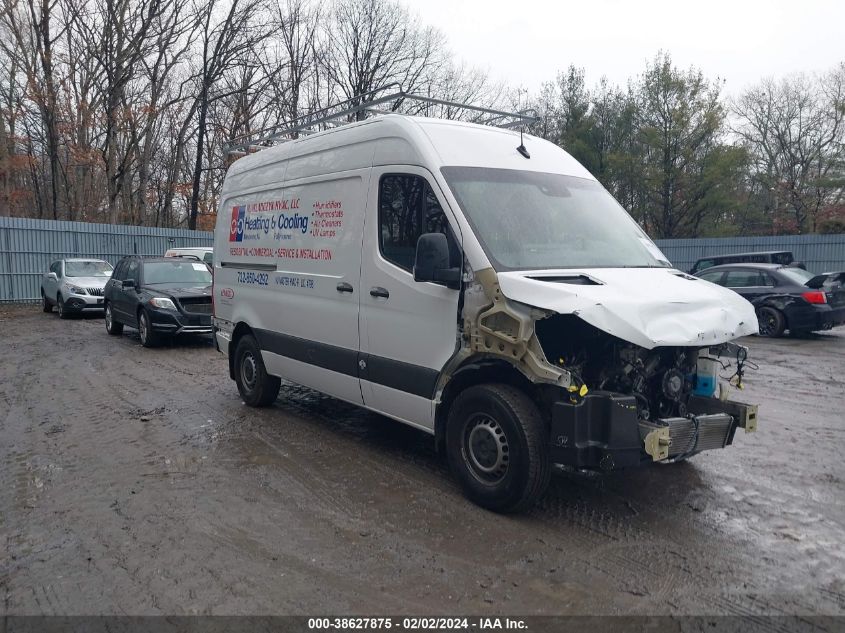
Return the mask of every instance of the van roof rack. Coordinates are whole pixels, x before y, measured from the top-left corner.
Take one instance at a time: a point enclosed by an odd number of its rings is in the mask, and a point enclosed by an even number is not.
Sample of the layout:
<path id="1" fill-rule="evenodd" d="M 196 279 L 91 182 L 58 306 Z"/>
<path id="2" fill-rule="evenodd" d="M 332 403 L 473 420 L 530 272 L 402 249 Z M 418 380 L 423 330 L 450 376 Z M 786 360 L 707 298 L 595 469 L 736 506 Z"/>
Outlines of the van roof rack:
<path id="1" fill-rule="evenodd" d="M 477 114 L 471 122 L 507 129 L 529 125 L 540 120 L 534 109 L 515 112 L 508 112 L 405 92 L 399 84 L 391 84 L 356 96 L 288 121 L 235 138 L 223 147 L 227 156 L 235 158 L 270 147 L 277 143 L 296 139 L 301 136 L 363 120 L 371 116 L 390 114 L 402 114 L 414 116 L 426 116 L 432 107 L 438 106 Z M 411 111 L 398 111 L 398 108 L 412 105 Z"/>

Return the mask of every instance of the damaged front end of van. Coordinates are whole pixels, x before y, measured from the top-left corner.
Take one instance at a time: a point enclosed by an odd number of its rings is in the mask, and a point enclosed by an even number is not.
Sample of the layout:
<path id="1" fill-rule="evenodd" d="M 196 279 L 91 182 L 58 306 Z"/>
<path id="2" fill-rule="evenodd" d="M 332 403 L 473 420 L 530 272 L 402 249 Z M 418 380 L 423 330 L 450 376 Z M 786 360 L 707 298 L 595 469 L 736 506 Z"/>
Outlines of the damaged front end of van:
<path id="1" fill-rule="evenodd" d="M 612 470 L 654 462 L 673 463 L 700 452 L 730 445 L 738 428 L 748 433 L 757 430 L 757 406 L 726 398 L 733 384 L 741 387 L 748 350 L 732 340 L 758 331 L 754 308 L 740 296 L 671 268 L 639 268 L 496 273 L 492 268 L 474 273 L 466 288 L 462 314 L 462 346 L 443 378 L 468 363 L 507 362 L 533 385 L 535 397 L 548 422 L 551 462 L 582 469 Z"/>
<path id="2" fill-rule="evenodd" d="M 484 363 L 498 364 L 500 374 L 488 370 L 485 380 L 494 381 L 508 375 L 530 394 L 545 422 L 552 461 L 577 468 L 610 470 L 654 462 L 677 462 L 697 453 L 731 444 L 737 429 L 756 430 L 757 406 L 727 399 L 731 383 L 741 385 L 748 350 L 733 341 L 759 331 L 754 306 L 734 292 L 675 269 L 646 233 L 593 177 L 556 148 L 532 141 L 536 154 L 519 169 L 482 167 L 442 167 L 442 174 L 468 224 L 463 239 L 473 258 L 466 261 L 461 323 L 463 340 L 458 356 L 484 370 Z"/>

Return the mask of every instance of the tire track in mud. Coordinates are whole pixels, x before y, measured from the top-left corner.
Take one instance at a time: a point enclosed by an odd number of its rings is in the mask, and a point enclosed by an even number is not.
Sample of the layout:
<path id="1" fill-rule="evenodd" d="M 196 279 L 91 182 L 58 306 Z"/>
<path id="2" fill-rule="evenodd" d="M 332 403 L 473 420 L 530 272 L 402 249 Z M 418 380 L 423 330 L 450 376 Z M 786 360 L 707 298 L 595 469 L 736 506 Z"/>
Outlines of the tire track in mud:
<path id="1" fill-rule="evenodd" d="M 805 350 L 791 341 L 752 341 L 752 358 L 776 360 L 748 377 L 749 397 L 764 401 L 759 436 L 739 435 L 735 448 L 694 458 L 689 464 L 608 475 L 557 472 L 547 497 L 527 516 L 496 516 L 466 502 L 428 436 L 301 387 L 285 386 L 279 400 L 267 410 L 249 410 L 240 401 L 224 360 L 209 345 L 190 340 L 150 351 L 141 347 L 134 332 L 110 338 L 99 319 L 60 320 L 36 313 L 22 313 L 19 337 L 0 340 L 0 403 L 7 404 L 0 429 L 8 441 L 0 443 L 0 501 L 13 510 L 0 516 L 0 543 L 5 529 L 9 564 L 0 561 L 0 592 L 5 581 L 5 609 L 17 612 L 72 612 L 86 607 L 112 613 L 281 613 L 334 608 L 353 613 L 399 612 L 558 613 L 736 613 L 755 618 L 768 613 L 845 613 L 841 584 L 836 580 L 845 514 L 837 487 L 845 478 L 835 447 L 844 427 L 825 418 L 835 410 L 825 397 L 837 384 L 835 362 L 845 348 L 845 337 L 832 337 Z M 787 443 L 795 418 L 814 408 L 822 413 L 803 429 L 817 444 Z"/>

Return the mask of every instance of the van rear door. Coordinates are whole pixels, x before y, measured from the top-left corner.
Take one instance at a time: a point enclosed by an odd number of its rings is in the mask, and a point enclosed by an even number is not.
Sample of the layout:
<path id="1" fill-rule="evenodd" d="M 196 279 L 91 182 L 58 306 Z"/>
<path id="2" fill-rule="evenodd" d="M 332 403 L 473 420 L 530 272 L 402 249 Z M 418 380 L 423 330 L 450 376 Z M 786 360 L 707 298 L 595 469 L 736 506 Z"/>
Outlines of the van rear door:
<path id="1" fill-rule="evenodd" d="M 456 350 L 459 291 L 439 284 L 414 282 L 412 273 L 417 239 L 422 233 L 443 232 L 447 234 L 454 266 L 459 266 L 462 258 L 457 226 L 439 188 L 427 170 L 408 166 L 374 168 L 371 178 L 364 234 L 361 286 L 361 342 L 360 367 L 361 387 L 365 404 L 369 407 L 424 429 L 433 430 L 433 410 L 432 401 L 439 372 Z"/>

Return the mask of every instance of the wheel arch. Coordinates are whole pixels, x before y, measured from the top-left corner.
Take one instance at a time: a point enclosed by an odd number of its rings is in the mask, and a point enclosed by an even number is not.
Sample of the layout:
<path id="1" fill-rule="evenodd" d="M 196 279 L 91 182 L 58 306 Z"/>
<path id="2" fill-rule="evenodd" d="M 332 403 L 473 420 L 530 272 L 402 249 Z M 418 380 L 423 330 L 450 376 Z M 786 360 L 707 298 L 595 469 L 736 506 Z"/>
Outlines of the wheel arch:
<path id="1" fill-rule="evenodd" d="M 233 330 L 231 338 L 228 344 L 228 356 L 229 374 L 231 379 L 235 380 L 235 358 L 234 358 L 238 343 L 240 339 L 247 335 L 255 336 L 253 329 L 245 322 L 242 321 L 237 323 L 237 324 Z"/>
<path id="2" fill-rule="evenodd" d="M 766 307 L 772 308 L 777 310 L 783 315 L 786 322 L 788 323 L 787 316 L 788 309 L 797 303 L 802 300 L 794 296 L 785 294 L 775 294 L 765 296 L 755 299 L 752 303 L 756 310 Z"/>
<path id="3" fill-rule="evenodd" d="M 476 385 L 488 383 L 502 383 L 511 385 L 524 392 L 530 397 L 535 398 L 536 387 L 516 366 L 504 359 L 495 357 L 475 356 L 464 361 L 452 375 L 442 390 L 435 412 L 435 445 L 437 450 L 441 451 L 445 448 L 446 432 L 449 411 L 452 404 L 459 394 L 468 388 Z"/>

